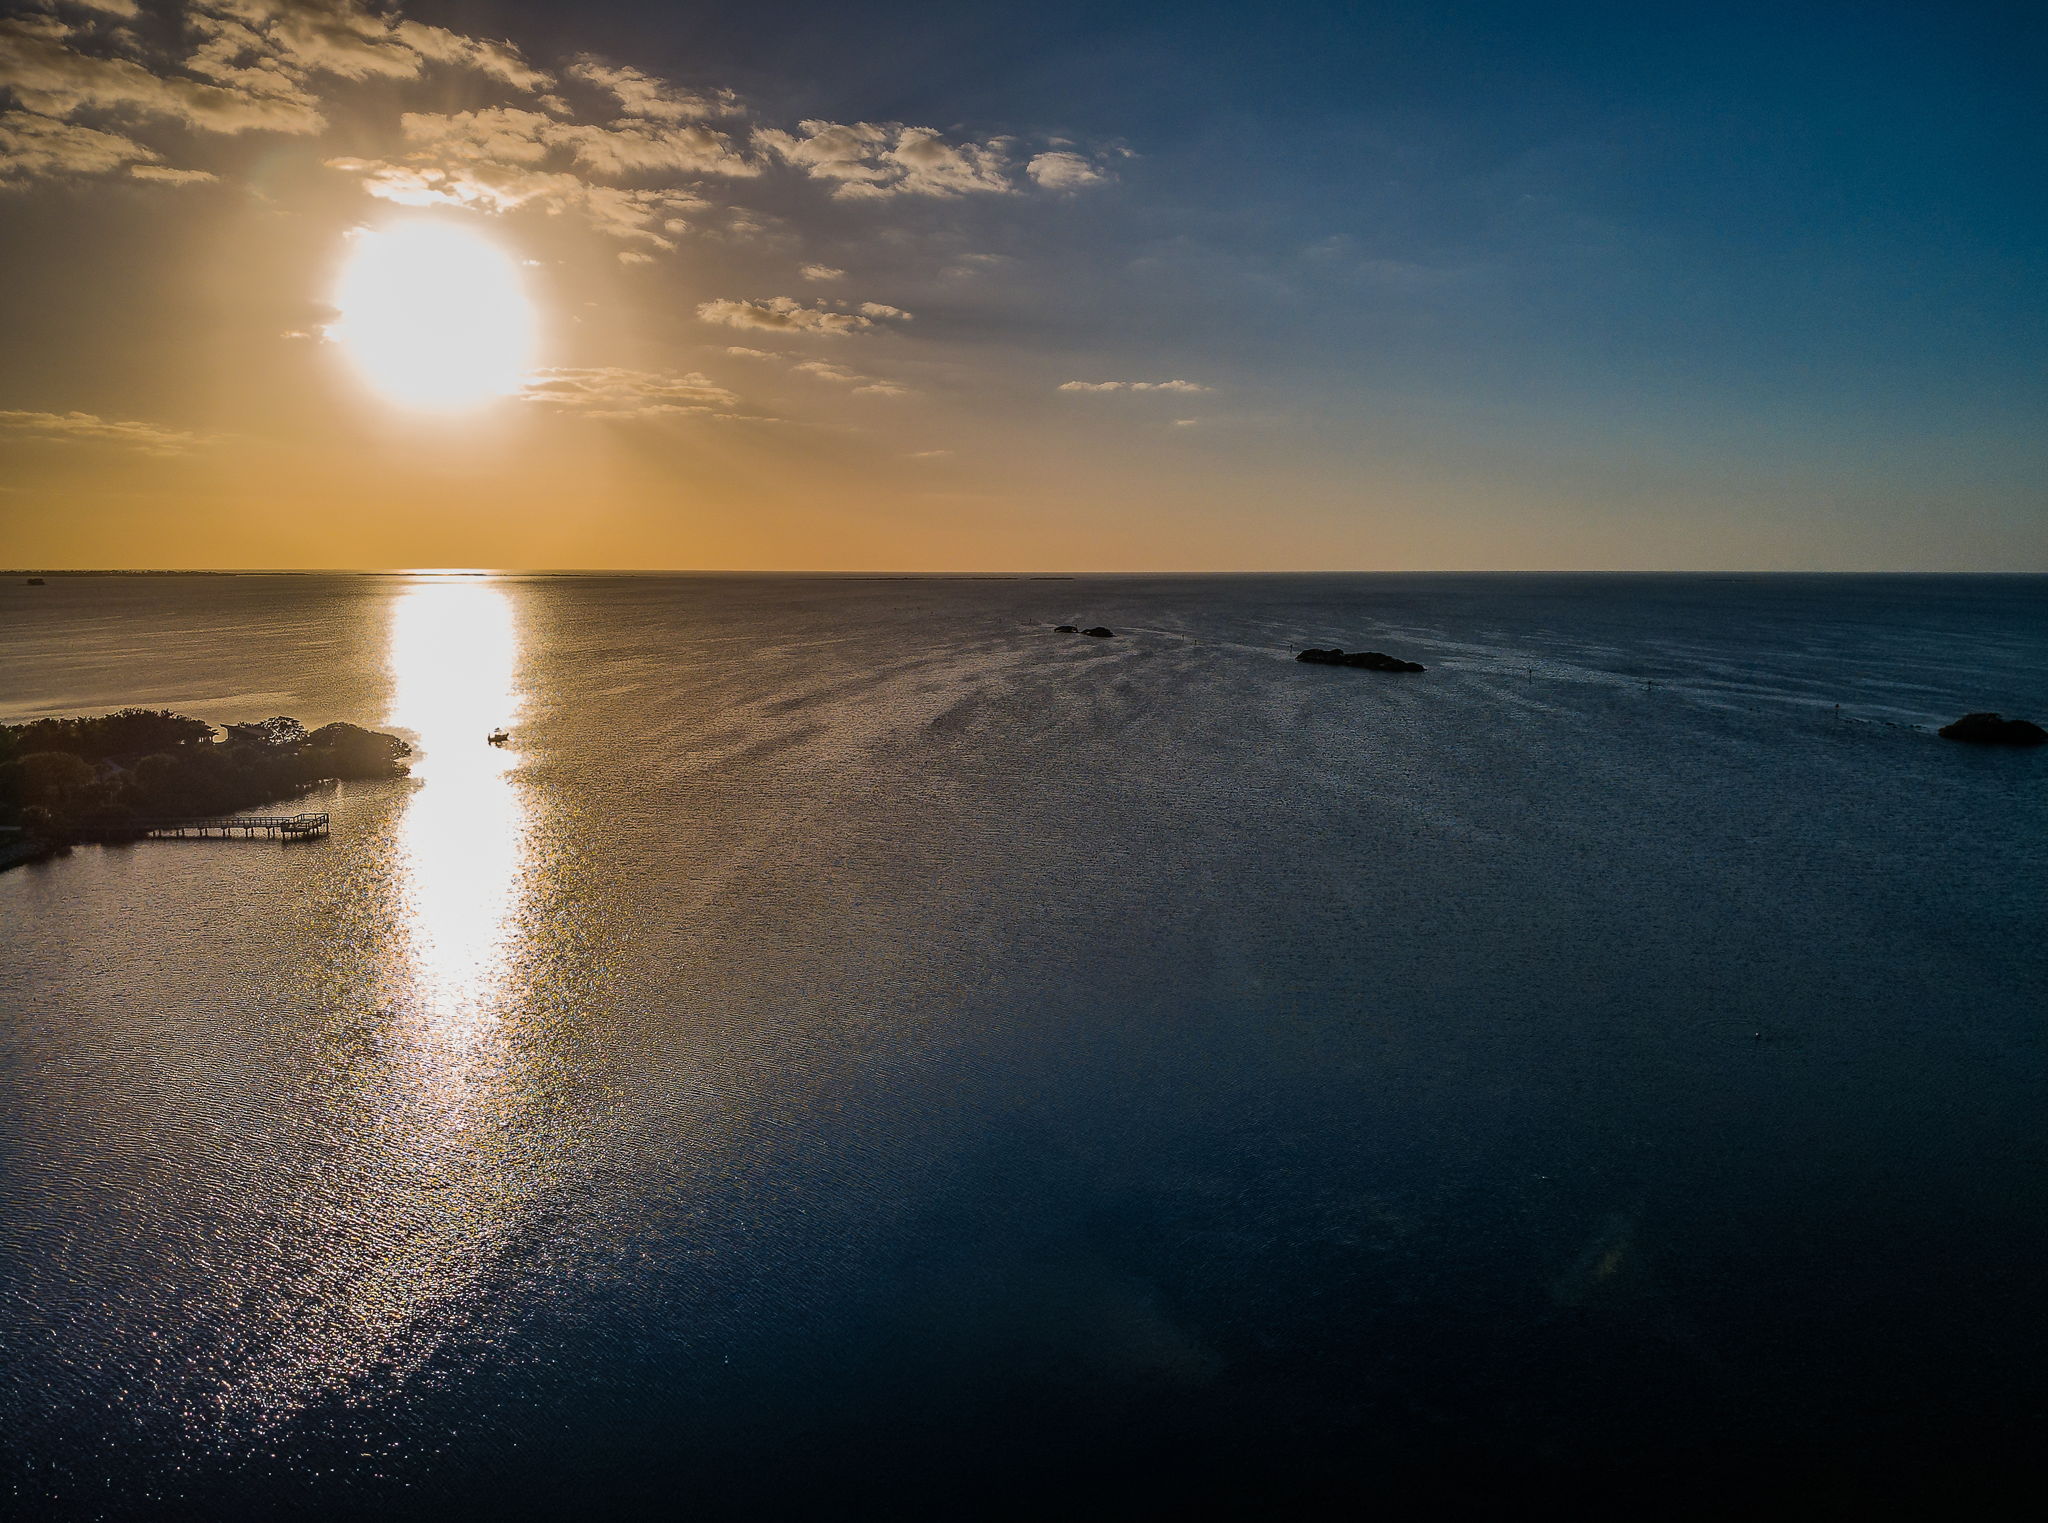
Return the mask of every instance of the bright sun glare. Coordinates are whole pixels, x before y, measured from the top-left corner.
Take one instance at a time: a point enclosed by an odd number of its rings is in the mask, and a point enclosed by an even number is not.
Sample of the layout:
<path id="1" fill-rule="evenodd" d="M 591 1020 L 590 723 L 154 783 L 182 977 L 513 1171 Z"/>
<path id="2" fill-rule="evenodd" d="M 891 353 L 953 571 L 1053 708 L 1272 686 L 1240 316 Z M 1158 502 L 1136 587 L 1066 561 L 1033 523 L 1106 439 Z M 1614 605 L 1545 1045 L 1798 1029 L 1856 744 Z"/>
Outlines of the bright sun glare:
<path id="1" fill-rule="evenodd" d="M 327 331 L 344 349 L 366 381 L 388 399 L 411 407 L 445 409 L 471 407 L 517 391 L 532 362 L 534 318 L 515 261 L 502 249 L 470 228 L 442 220 L 414 220 L 357 232 L 334 298 L 340 317 Z"/>

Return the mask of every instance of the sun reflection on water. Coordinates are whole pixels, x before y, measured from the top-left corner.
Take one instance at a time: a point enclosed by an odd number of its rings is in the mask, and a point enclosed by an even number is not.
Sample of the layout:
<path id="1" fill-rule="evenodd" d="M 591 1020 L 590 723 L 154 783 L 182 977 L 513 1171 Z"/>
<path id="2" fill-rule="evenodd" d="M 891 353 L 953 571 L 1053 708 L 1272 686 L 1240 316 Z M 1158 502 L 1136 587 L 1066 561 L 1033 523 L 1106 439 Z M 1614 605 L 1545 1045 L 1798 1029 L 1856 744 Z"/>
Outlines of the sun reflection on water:
<path id="1" fill-rule="evenodd" d="M 219 1396 L 223 1406 L 266 1428 L 341 1392 L 410 1378 L 460 1322 L 529 1207 L 540 1180 L 531 1155 L 531 1077 L 513 1035 L 524 991 L 517 971 L 523 907 L 531 890 L 527 814 L 513 746 L 492 745 L 488 736 L 517 722 L 522 705 L 519 626 L 512 596 L 503 588 L 470 577 L 421 577 L 391 604 L 388 655 L 394 695 L 387 723 L 414 739 L 413 787 L 395 829 L 393 873 L 365 880 L 391 890 L 379 913 L 392 938 L 343 950 L 376 1014 L 370 1049 L 350 1061 L 334 1102 L 342 1167 L 288 1207 L 303 1246 L 263 1290 L 276 1315 L 245 1317 L 242 1340 L 255 1356 Z"/>
<path id="2" fill-rule="evenodd" d="M 390 654 L 395 691 L 391 723 L 418 736 L 420 756 L 412 774 L 423 785 L 408 806 L 401 832 L 416 1017 L 426 1036 L 445 1048 L 467 1048 L 497 1022 L 506 962 L 506 935 L 520 885 L 525 822 L 522 801 L 511 775 L 517 756 L 509 747 L 490 744 L 487 736 L 516 722 L 521 701 L 517 680 L 519 645 L 513 607 L 507 592 L 481 581 L 449 579 L 418 582 L 405 592 L 393 609 Z"/>

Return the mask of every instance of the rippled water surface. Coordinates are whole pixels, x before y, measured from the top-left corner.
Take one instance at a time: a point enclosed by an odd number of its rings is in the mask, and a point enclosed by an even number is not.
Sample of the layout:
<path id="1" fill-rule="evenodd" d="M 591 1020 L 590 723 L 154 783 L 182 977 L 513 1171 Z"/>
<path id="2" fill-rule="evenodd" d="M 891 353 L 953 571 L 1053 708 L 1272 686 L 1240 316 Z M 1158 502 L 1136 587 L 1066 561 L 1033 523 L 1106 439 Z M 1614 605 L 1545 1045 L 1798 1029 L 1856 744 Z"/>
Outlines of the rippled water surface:
<path id="1" fill-rule="evenodd" d="M 1481 577 L 910 579 L 236 576 L 66 579 L 0 589 L 0 719 L 161 704 L 225 723 L 280 713 L 401 728 L 421 751 L 411 779 L 317 792 L 334 834 L 317 843 L 145 842 L 0 874 L 0 1426 L 18 1515 L 49 1518 L 1130 1517 L 1428 1506 L 1463 1515 L 1544 1499 L 1665 1517 L 1761 1500 L 1849 1510 L 1912 1496 L 1987 1517 L 2037 1465 L 2048 1356 L 2041 1292 L 2048 754 L 1963 748 L 1930 732 L 1968 708 L 2048 717 L 2048 581 L 2021 578 Z M 1293 649 L 1331 643 L 1421 659 L 1419 678 L 1296 665 Z M 1115 640 L 1051 634 L 1100 620 Z"/>

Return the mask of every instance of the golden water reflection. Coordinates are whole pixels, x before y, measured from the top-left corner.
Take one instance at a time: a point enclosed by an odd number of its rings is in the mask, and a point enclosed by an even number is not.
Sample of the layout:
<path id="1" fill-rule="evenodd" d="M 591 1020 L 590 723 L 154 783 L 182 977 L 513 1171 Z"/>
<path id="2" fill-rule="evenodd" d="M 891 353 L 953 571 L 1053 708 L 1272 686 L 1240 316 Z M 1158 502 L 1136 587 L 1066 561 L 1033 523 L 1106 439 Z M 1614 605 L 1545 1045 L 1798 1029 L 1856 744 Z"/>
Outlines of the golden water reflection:
<path id="1" fill-rule="evenodd" d="M 285 1420 L 318 1400 L 410 1377 L 457 1327 L 530 1206 L 539 1179 L 531 1136 L 532 1085 L 512 1034 L 524 994 L 518 974 L 521 913 L 530 889 L 528 822 L 515 745 L 490 745 L 490 733 L 517 724 L 522 706 L 518 613 L 508 590 L 471 577 L 421 577 L 391 605 L 388 652 L 393 698 L 387 724 L 414 740 L 413 781 L 392 839 L 394 871 L 362 879 L 361 892 L 390 891 L 379 916 L 391 940 L 338 950 L 357 987 L 346 999 L 371 1002 L 370 1046 L 344 1061 L 346 1075 L 334 1099 L 337 1154 L 313 1173 L 291 1210 L 296 1244 L 269 1290 L 277 1309 L 247 1329 L 249 1362 L 224 1398 L 261 1427 Z"/>
<path id="2" fill-rule="evenodd" d="M 499 1156 L 522 1095 L 506 1040 L 516 928 L 526 886 L 527 823 L 514 746 L 491 744 L 490 735 L 516 725 L 522 705 L 518 625 L 512 597 L 502 588 L 467 577 L 423 579 L 407 588 L 392 609 L 389 653 L 394 690 L 390 724 L 416 738 L 415 784 L 397 834 L 404 975 L 384 1038 L 388 1138 L 428 1192 L 438 1226 L 427 1245 L 474 1257 L 511 1184 Z"/>
<path id="3" fill-rule="evenodd" d="M 395 693 L 390 723 L 416 736 L 420 753 L 412 772 L 419 785 L 401 826 L 406 924 L 418 1036 L 449 1052 L 472 1050 L 497 1024 L 506 967 L 508 929 L 521 885 L 525 827 L 522 799 L 511 775 L 518 757 L 510 746 L 491 745 L 487 736 L 519 719 L 519 643 L 514 607 L 504 589 L 464 578 L 420 581 L 407 589 L 393 608 L 389 651 Z"/>

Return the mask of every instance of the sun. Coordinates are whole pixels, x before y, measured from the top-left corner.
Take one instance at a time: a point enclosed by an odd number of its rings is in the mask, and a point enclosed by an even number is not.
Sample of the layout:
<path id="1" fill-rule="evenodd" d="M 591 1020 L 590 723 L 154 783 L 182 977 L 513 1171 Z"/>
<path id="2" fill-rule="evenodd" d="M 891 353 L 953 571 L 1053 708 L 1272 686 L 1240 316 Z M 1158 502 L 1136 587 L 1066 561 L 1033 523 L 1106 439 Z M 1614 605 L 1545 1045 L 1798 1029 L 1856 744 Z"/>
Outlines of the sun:
<path id="1" fill-rule="evenodd" d="M 333 299 L 340 316 L 327 330 L 371 388 L 393 403 L 420 409 L 449 410 L 472 408 L 516 392 L 533 361 L 535 319 L 517 263 L 506 251 L 470 227 L 447 219 L 414 219 L 356 231 Z"/>

